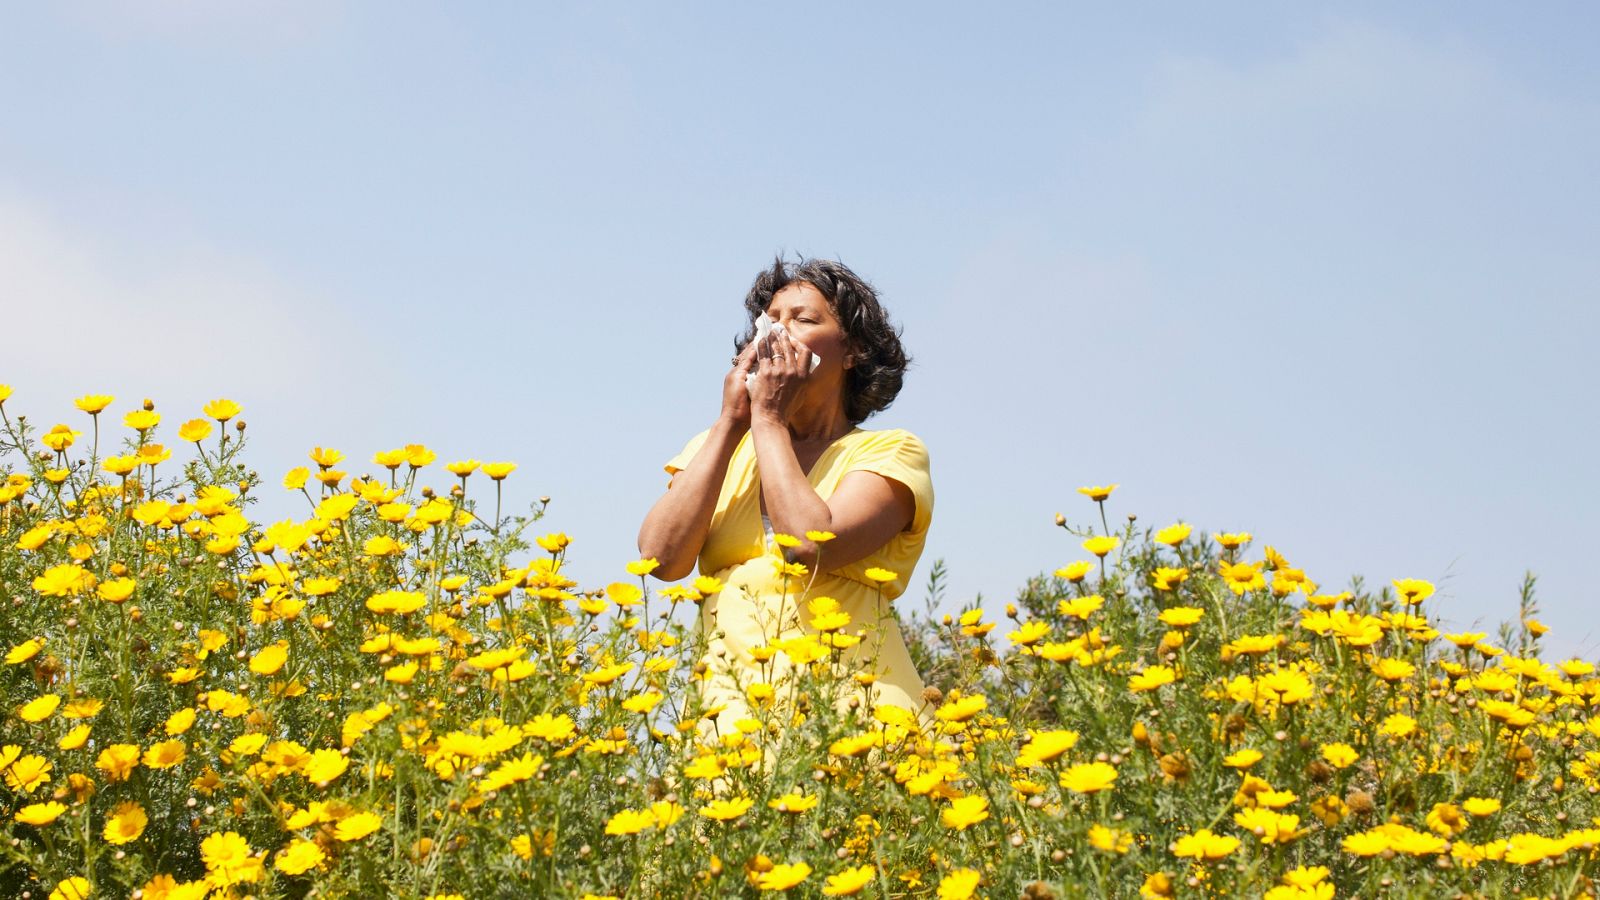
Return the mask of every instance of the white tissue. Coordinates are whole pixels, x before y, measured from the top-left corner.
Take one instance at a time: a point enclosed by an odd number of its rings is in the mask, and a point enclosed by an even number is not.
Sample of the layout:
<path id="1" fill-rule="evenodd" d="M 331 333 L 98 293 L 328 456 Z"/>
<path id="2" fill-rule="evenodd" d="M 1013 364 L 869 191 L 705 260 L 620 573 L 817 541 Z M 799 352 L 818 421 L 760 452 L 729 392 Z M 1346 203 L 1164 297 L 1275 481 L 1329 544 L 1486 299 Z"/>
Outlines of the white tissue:
<path id="1" fill-rule="evenodd" d="M 769 335 L 786 333 L 784 327 L 781 323 L 775 322 L 764 313 L 756 318 L 755 324 L 756 333 L 754 339 L 757 343 L 768 339 Z M 811 355 L 811 371 L 815 371 L 821 361 L 821 357 L 813 351 Z M 747 374 L 746 381 L 747 387 L 752 384 L 756 375 L 755 368 L 752 366 L 752 371 Z"/>

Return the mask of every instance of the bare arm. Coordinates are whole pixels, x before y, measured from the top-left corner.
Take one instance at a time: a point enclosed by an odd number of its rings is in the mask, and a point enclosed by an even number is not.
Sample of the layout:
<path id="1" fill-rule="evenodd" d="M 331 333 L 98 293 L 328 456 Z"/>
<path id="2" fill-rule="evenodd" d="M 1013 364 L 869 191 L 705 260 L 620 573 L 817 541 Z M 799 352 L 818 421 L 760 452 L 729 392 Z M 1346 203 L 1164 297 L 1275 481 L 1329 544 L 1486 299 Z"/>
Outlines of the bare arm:
<path id="1" fill-rule="evenodd" d="M 680 471 L 674 474 L 666 494 L 658 500 L 644 520 L 638 538 L 639 551 L 644 558 L 656 558 L 660 564 L 654 574 L 663 580 L 677 580 L 690 574 L 704 545 L 732 454 L 750 426 L 750 403 L 745 378 L 756 357 L 756 344 L 752 341 L 735 361 L 732 370 L 725 376 L 719 417 L 693 459 Z"/>
<path id="2" fill-rule="evenodd" d="M 657 501 L 645 518 L 638 537 L 638 546 L 642 558 L 655 557 L 660 564 L 653 574 L 660 579 L 670 581 L 681 579 L 692 572 L 706 539 L 729 462 L 748 426 L 725 418 L 719 418 L 704 443 L 687 466 L 673 475 L 668 491 Z"/>
<path id="3" fill-rule="evenodd" d="M 752 434 L 767 512 L 774 531 L 801 538 L 802 544 L 789 552 L 791 558 L 813 568 L 818 562 L 819 545 L 803 537 L 808 530 L 831 531 L 836 537 L 827 543 L 822 558 L 829 572 L 856 562 L 875 552 L 912 523 L 916 504 L 910 487 L 874 472 L 858 471 L 848 473 L 828 500 L 823 502 L 798 464 L 788 427 L 782 422 L 758 416 L 753 419 Z"/>

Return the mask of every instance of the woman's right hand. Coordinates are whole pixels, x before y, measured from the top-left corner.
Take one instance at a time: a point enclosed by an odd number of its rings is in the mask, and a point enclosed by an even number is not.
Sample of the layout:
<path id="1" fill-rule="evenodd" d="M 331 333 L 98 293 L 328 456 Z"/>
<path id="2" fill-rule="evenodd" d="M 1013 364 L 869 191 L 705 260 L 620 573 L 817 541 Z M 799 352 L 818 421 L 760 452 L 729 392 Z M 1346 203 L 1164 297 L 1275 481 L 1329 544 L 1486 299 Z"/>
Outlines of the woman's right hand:
<path id="1" fill-rule="evenodd" d="M 723 389 L 721 415 L 725 419 L 743 427 L 749 427 L 751 419 L 751 403 L 746 380 L 747 374 L 752 371 L 756 362 L 757 340 L 751 340 L 739 356 L 735 358 L 732 370 L 725 376 Z"/>

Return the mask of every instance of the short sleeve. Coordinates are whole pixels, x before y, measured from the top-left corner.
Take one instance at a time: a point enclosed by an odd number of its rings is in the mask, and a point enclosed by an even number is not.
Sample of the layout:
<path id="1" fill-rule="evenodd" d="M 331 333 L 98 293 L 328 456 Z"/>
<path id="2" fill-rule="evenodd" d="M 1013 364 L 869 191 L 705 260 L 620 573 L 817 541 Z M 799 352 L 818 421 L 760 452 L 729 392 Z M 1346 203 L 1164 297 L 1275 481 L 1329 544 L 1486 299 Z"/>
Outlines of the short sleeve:
<path id="1" fill-rule="evenodd" d="M 915 435 L 903 429 L 892 429 L 875 433 L 859 447 L 847 466 L 846 471 L 870 471 L 906 485 L 914 495 L 915 509 L 908 533 L 914 535 L 924 534 L 931 523 L 934 500 L 928 452 L 922 441 Z"/>
<path id="2" fill-rule="evenodd" d="M 695 456 L 709 436 L 710 428 L 693 436 L 680 452 L 665 463 L 664 469 L 670 476 L 684 469 Z"/>

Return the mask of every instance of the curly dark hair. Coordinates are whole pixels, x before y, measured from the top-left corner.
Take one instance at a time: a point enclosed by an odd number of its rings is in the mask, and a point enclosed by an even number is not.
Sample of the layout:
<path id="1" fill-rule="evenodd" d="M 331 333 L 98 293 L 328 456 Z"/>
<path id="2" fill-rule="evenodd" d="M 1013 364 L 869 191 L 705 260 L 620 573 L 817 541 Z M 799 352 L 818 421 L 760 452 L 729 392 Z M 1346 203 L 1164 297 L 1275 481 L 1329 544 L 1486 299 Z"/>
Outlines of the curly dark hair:
<path id="1" fill-rule="evenodd" d="M 899 329 L 892 324 L 873 287 L 839 261 L 811 259 L 787 262 L 779 255 L 770 268 L 757 275 L 743 303 L 751 320 L 746 332 L 735 341 L 736 354 L 742 352 L 755 335 L 755 319 L 766 312 L 775 293 L 796 282 L 812 285 L 826 300 L 844 329 L 855 364 L 846 371 L 846 415 L 853 425 L 890 406 L 903 386 L 904 374 L 911 360 L 902 346 Z"/>

